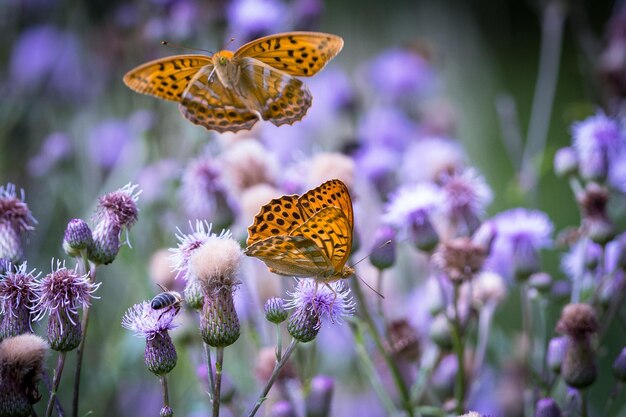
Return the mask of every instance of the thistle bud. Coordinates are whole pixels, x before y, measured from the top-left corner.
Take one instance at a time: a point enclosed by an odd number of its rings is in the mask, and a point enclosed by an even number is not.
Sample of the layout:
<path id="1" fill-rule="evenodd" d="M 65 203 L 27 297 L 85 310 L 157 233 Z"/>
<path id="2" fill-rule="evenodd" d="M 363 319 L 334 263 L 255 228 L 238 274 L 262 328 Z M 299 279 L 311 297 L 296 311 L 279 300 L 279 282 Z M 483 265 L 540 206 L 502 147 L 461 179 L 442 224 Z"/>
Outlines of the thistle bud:
<path id="1" fill-rule="evenodd" d="M 167 374 L 174 368 L 177 362 L 177 353 L 171 338 L 167 332 L 162 332 L 158 334 L 155 334 L 153 338 L 146 340 L 145 354 L 144 355 L 145 363 L 149 371 L 158 376 Z"/>
<path id="2" fill-rule="evenodd" d="M 372 246 L 372 252 L 370 258 L 371 264 L 381 271 L 391 267 L 395 263 L 396 253 L 396 241 L 395 243 L 396 234 L 395 230 L 391 227 L 383 224 L 376 232 L 374 238 L 374 243 Z"/>
<path id="3" fill-rule="evenodd" d="M 165 406 L 161 408 L 160 413 L 160 417 L 172 417 L 174 414 L 173 409 L 169 406 Z"/>
<path id="4" fill-rule="evenodd" d="M 71 351 L 75 349 L 79 346 L 82 336 L 82 331 L 80 321 L 78 314 L 67 314 L 50 315 L 47 328 L 47 336 L 52 350 L 63 352 Z"/>
<path id="5" fill-rule="evenodd" d="M 469 280 L 480 270 L 487 254 L 482 246 L 474 244 L 470 238 L 466 237 L 459 237 L 448 241 L 440 245 L 433 257 L 433 261 L 443 270 L 450 281 L 456 285 Z"/>
<path id="6" fill-rule="evenodd" d="M 328 417 L 330 414 L 331 403 L 334 390 L 334 382 L 332 378 L 322 375 L 318 375 L 313 378 L 311 382 L 311 390 L 305 401 L 306 415 L 308 417 Z"/>
<path id="7" fill-rule="evenodd" d="M 558 177 L 568 177 L 577 174 L 578 170 L 578 158 L 575 150 L 571 147 L 563 147 L 557 151 L 554 157 L 554 171 Z"/>
<path id="8" fill-rule="evenodd" d="M 544 398 L 539 400 L 536 405 L 536 409 L 534 417 L 562 417 L 561 411 L 554 399 L 547 397 L 549 398 Z"/>
<path id="9" fill-rule="evenodd" d="M 280 400 L 273 404 L 271 408 L 271 412 L 270 415 L 274 417 L 297 417 L 295 410 L 289 401 L 284 400 Z"/>
<path id="10" fill-rule="evenodd" d="M 615 360 L 612 367 L 613 374 L 617 380 L 622 382 L 626 382 L 626 347 L 622 349 L 622 350 Z"/>
<path id="11" fill-rule="evenodd" d="M 187 283 L 185 287 L 184 292 L 185 303 L 191 308 L 195 310 L 199 310 L 202 308 L 204 301 L 204 296 L 201 285 L 195 277 L 191 278 L 193 279 L 188 279 Z"/>
<path id="12" fill-rule="evenodd" d="M 234 343 L 240 337 L 240 324 L 234 304 L 232 293 L 227 289 L 218 292 L 210 297 L 206 297 L 203 305 L 200 326 L 202 338 L 207 345 L 215 347 L 225 347 Z"/>
<path id="13" fill-rule="evenodd" d="M 562 336 L 560 337 L 555 337 L 550 340 L 548 345 L 546 361 L 548 366 L 554 373 L 558 374 L 560 373 L 567 346 L 567 338 Z"/>
<path id="14" fill-rule="evenodd" d="M 80 219 L 72 219 L 68 224 L 65 231 L 63 243 L 63 247 L 66 253 L 70 256 L 79 256 L 81 251 L 87 249 L 93 242 L 92 231 L 84 220 Z"/>
<path id="15" fill-rule="evenodd" d="M 319 315 L 315 313 L 312 304 L 302 308 L 297 309 L 289 318 L 287 329 L 290 335 L 295 339 L 303 343 L 311 342 L 316 337 L 319 332 L 320 327 L 319 324 L 320 322 Z"/>
<path id="16" fill-rule="evenodd" d="M 284 306 L 284 302 L 282 298 L 274 297 L 267 300 L 264 306 L 265 314 L 266 319 L 271 322 L 277 324 L 281 323 L 287 319 L 288 313 Z"/>
<path id="17" fill-rule="evenodd" d="M 440 349 L 444 351 L 448 351 L 452 349 L 452 345 L 451 330 L 450 325 L 447 319 L 444 314 L 438 314 L 431 323 L 429 334 L 430 337 Z"/>
<path id="18" fill-rule="evenodd" d="M 413 242 L 417 249 L 426 252 L 430 252 L 436 248 L 440 240 L 439 235 L 431 222 L 429 216 L 425 215 L 421 215 L 419 216 L 413 216 L 410 220 L 410 227 L 409 231 L 410 235 L 410 240 Z"/>
<path id="19" fill-rule="evenodd" d="M 540 258 L 538 250 L 531 240 L 531 239 L 523 235 L 521 235 L 513 239 L 513 269 L 516 278 L 521 281 L 525 281 L 531 275 L 539 271 L 540 265 Z"/>
<path id="20" fill-rule="evenodd" d="M 117 223 L 103 219 L 96 227 L 93 234 L 93 241 L 88 250 L 88 257 L 93 263 L 104 265 L 112 263 L 115 259 L 121 247 L 120 237 L 122 229 Z"/>

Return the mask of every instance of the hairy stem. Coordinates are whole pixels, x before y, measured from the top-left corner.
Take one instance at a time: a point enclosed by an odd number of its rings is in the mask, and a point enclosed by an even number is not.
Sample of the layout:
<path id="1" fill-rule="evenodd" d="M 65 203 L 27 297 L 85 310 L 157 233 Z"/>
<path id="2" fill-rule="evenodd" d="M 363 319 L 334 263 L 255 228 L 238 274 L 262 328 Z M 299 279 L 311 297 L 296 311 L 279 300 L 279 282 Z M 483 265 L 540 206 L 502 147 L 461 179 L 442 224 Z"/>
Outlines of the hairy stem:
<path id="1" fill-rule="evenodd" d="M 52 388 L 46 411 L 46 417 L 51 417 L 54 406 L 61 377 L 64 366 L 66 356 L 66 352 L 59 352 L 59 358 L 58 356 L 57 366 L 54 373 L 53 379 Z"/>
<path id="2" fill-rule="evenodd" d="M 266 383 L 263 389 L 259 395 L 252 410 L 248 413 L 248 417 L 253 417 L 256 413 L 264 401 L 265 401 L 270 390 L 277 378 L 281 370 L 286 363 L 297 346 L 299 342 L 295 339 L 293 339 L 289 345 L 282 356 L 281 360 L 276 362 L 274 369 L 269 379 Z"/>
<path id="3" fill-rule="evenodd" d="M 220 405 L 221 384 L 222 378 L 223 363 L 224 347 L 216 347 L 215 380 L 215 385 L 214 390 L 212 416 L 215 417 L 219 417 Z"/>

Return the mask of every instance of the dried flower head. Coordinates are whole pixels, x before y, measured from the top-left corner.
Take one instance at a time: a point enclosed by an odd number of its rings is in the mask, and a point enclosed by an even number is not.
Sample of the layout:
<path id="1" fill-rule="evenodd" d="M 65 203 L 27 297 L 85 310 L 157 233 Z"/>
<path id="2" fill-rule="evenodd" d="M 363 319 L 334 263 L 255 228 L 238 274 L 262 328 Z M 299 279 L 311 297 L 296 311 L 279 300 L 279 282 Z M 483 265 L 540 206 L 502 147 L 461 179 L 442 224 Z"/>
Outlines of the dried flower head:
<path id="1" fill-rule="evenodd" d="M 474 244 L 472 240 L 468 237 L 460 237 L 448 241 L 441 244 L 433 256 L 433 261 L 445 272 L 447 277 L 455 284 L 460 284 L 461 282 L 470 280 L 481 268 L 487 254 L 485 250 L 482 246 Z"/>
<path id="2" fill-rule="evenodd" d="M 236 142 L 226 150 L 222 157 L 227 175 L 240 192 L 253 186 L 261 184 L 274 184 L 278 170 L 278 163 L 274 154 L 265 149 L 259 141 L 252 139 L 246 139 Z"/>
<path id="3" fill-rule="evenodd" d="M 145 353 L 144 357 L 146 365 L 150 371 L 157 375 L 163 375 L 168 373 L 175 367 L 177 360 L 177 353 L 168 331 L 178 326 L 173 321 L 178 313 L 177 309 L 170 309 L 165 311 L 152 309 L 150 302 L 145 301 L 140 304 L 136 304 L 128 310 L 123 317 L 122 322 L 123 327 L 133 332 L 136 336 L 145 337 L 146 341 Z"/>
<path id="4" fill-rule="evenodd" d="M 419 360 L 421 353 L 421 348 L 417 329 L 416 329 L 409 323 L 407 319 L 397 319 L 388 324 L 387 328 L 388 340 L 388 350 L 394 357 L 403 359 L 407 361 L 414 362 Z"/>
<path id="5" fill-rule="evenodd" d="M 587 304 L 570 304 L 565 306 L 562 312 L 561 317 L 557 325 L 557 331 L 563 334 L 574 337 L 584 337 L 597 331 L 599 327 L 593 307 Z"/>
<path id="6" fill-rule="evenodd" d="M 39 274 L 35 275 L 35 270 L 27 271 L 27 264 L 25 262 L 16 267 L 10 266 L 5 274 L 0 274 L 0 312 L 2 316 L 0 324 L 0 340 L 32 331 L 31 324 L 31 309 L 33 305 L 33 301 L 37 296 L 35 281 Z"/>
<path id="7" fill-rule="evenodd" d="M 101 219 L 105 217 L 113 221 L 123 228 L 130 229 L 136 222 L 138 218 L 137 200 L 142 191 L 137 189 L 139 185 L 128 183 L 124 187 L 100 197 L 96 214 L 97 218 Z"/>
<path id="8" fill-rule="evenodd" d="M 600 244 L 604 244 L 611 240 L 616 234 L 614 226 L 608 216 L 607 207 L 609 196 L 608 189 L 596 183 L 587 183 L 584 192 L 577 198 L 582 212 L 583 228 L 588 237 L 593 241 Z"/>
<path id="9" fill-rule="evenodd" d="M 47 344 L 41 337 L 31 334 L 25 334 L 5 339 L 0 345 L 0 415 L 5 416 L 25 417 L 31 415 L 32 409 L 32 404 L 38 402 L 41 397 L 38 390 L 38 383 L 43 370 L 44 361 L 48 348 Z"/>
<path id="10" fill-rule="evenodd" d="M 190 261 L 193 254 L 211 237 L 225 238 L 230 237 L 229 231 L 224 230 L 218 235 L 211 233 L 212 224 L 205 221 L 196 220 L 194 228 L 190 220 L 189 225 L 191 233 L 185 235 L 179 228 L 176 237 L 179 242 L 176 248 L 171 248 L 170 251 L 171 252 L 170 261 L 172 268 L 177 274 L 176 278 L 182 277 L 186 281 L 197 278 L 192 273 L 190 269 Z"/>
<path id="11" fill-rule="evenodd" d="M 500 275 L 496 273 L 488 271 L 483 271 L 477 274 L 472 283 L 472 297 L 473 301 L 482 305 L 493 303 L 497 304 L 501 302 L 506 298 L 507 292 L 507 288 L 506 283 Z"/>
<path id="12" fill-rule="evenodd" d="M 355 164 L 352 159 L 345 155 L 338 153 L 326 152 L 328 153 L 320 153 L 314 156 L 310 161 L 307 182 L 308 186 L 315 186 L 328 180 L 337 178 L 343 181 L 349 188 L 353 185 L 354 179 Z"/>
<path id="13" fill-rule="evenodd" d="M 201 246 L 191 254 L 188 265 L 190 271 L 200 282 L 206 294 L 210 294 L 224 287 L 231 289 L 239 283 L 236 279 L 236 274 L 243 254 L 239 243 L 233 239 L 230 231 L 226 231 L 218 236 L 214 234 L 208 236 Z"/>

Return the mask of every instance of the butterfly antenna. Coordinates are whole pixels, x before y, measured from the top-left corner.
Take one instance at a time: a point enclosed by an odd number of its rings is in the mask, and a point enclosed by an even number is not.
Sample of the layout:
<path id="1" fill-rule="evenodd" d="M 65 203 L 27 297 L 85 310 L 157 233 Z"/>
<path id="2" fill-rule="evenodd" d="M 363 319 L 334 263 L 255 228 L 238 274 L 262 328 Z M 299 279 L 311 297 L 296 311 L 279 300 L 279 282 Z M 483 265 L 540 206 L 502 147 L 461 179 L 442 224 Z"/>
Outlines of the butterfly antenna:
<path id="1" fill-rule="evenodd" d="M 357 275 L 355 274 L 356 277 L 362 282 L 371 290 L 378 295 L 381 299 L 385 299 L 385 297 L 378 291 L 371 286 L 363 279 Z"/>
<path id="2" fill-rule="evenodd" d="M 161 41 L 161 45 L 168 46 L 187 50 L 198 51 L 206 52 L 210 54 L 214 54 L 214 52 L 212 51 L 207 50 L 199 48 L 188 47 L 176 44 L 171 43 L 167 41 Z"/>
<path id="3" fill-rule="evenodd" d="M 369 253 L 358 261 L 351 266 L 353 267 L 357 265 L 372 255 L 373 253 L 387 245 L 391 244 L 392 240 L 387 240 L 387 241 L 383 243 L 379 246 L 375 248 Z"/>

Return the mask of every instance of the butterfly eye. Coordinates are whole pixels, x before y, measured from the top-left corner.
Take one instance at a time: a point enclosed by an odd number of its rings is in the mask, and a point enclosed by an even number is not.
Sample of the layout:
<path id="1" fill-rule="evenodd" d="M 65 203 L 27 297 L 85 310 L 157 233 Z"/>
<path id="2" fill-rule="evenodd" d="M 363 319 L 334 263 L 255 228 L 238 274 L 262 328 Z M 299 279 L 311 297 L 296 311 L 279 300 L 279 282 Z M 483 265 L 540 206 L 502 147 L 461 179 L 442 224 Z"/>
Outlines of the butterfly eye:
<path id="1" fill-rule="evenodd" d="M 222 56 L 219 59 L 220 66 L 221 65 L 225 65 L 226 63 L 226 58 Z"/>

